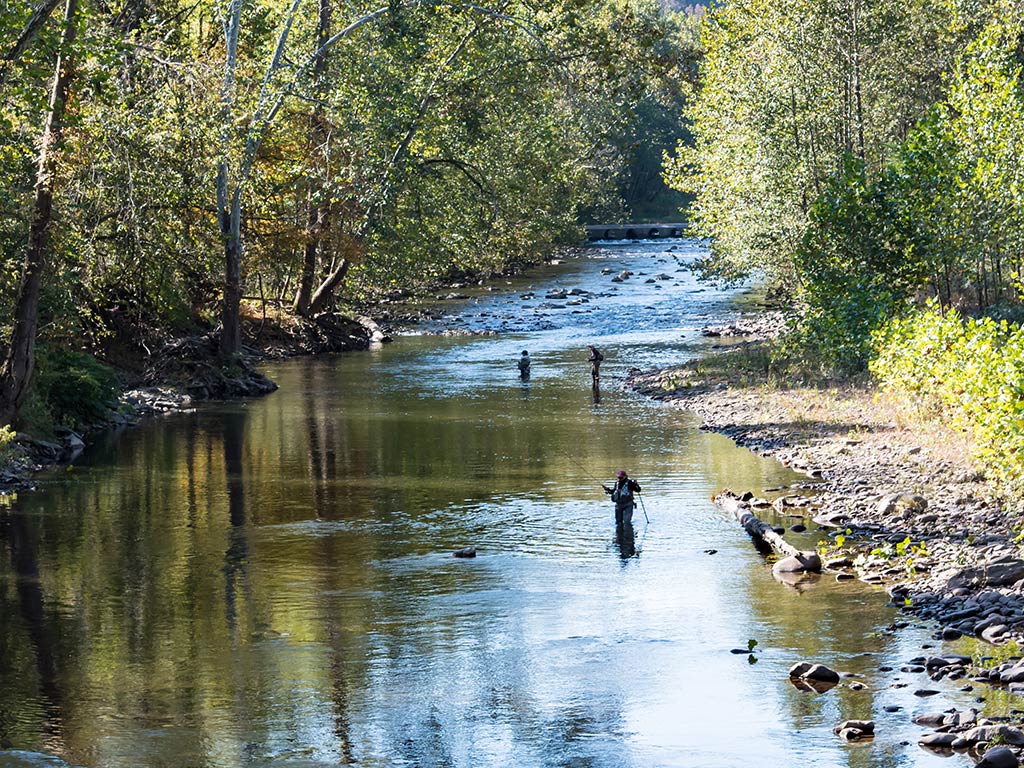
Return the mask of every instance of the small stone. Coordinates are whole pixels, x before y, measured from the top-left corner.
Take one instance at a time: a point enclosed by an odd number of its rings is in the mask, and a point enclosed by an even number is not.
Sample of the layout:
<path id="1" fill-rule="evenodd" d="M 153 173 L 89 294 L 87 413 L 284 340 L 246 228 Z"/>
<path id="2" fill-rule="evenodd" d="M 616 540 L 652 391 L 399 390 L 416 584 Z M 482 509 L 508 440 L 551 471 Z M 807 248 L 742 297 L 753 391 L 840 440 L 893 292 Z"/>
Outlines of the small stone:
<path id="1" fill-rule="evenodd" d="M 799 662 L 792 666 L 789 671 L 789 676 L 792 678 L 798 678 L 803 676 L 812 666 L 812 664 L 808 662 Z"/>
<path id="2" fill-rule="evenodd" d="M 875 725 L 874 721 L 868 720 L 851 720 L 844 721 L 834 727 L 833 732 L 837 734 L 846 729 L 855 729 L 866 734 L 873 734 L 875 729 Z"/>

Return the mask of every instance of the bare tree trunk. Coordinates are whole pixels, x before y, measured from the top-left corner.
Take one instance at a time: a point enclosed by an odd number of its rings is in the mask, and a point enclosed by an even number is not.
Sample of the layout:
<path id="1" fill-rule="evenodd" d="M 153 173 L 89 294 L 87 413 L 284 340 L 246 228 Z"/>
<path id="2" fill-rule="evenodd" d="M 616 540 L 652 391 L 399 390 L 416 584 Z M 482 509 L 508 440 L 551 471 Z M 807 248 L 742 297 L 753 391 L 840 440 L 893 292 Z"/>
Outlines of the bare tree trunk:
<path id="1" fill-rule="evenodd" d="M 307 217 L 306 240 L 303 251 L 303 259 L 293 309 L 294 314 L 306 316 L 309 311 L 321 241 L 329 222 L 330 212 L 328 203 L 317 202 L 315 187 L 317 180 L 315 167 L 310 174 L 307 196 Z M 331 19 L 331 0 L 320 0 L 316 38 L 316 50 L 318 54 L 312 69 L 314 87 L 318 93 L 322 90 L 324 78 L 327 71 L 329 49 L 323 47 L 330 37 Z M 310 118 L 311 158 L 324 151 L 329 137 L 322 105 L 318 102 Z M 327 166 L 328 159 L 324 158 L 323 167 Z"/>
<path id="2" fill-rule="evenodd" d="M 0 90 L 2 90 L 16 64 L 43 27 L 61 0 L 43 0 L 36 7 L 25 26 L 12 47 L 0 59 Z"/>
<path id="3" fill-rule="evenodd" d="M 312 315 L 322 311 L 326 307 L 333 297 L 335 291 L 347 274 L 351 265 L 351 260 L 347 258 L 343 258 L 337 267 L 320 285 L 310 301 L 309 310 L 309 314 Z"/>
<path id="4" fill-rule="evenodd" d="M 0 424 L 9 424 L 17 417 L 34 369 L 34 352 L 38 323 L 39 300 L 42 280 L 49 248 L 49 231 L 52 218 L 53 183 L 64 114 L 73 75 L 70 49 L 76 34 L 77 0 L 67 0 L 65 20 L 47 118 L 41 142 L 33 209 L 9 350 L 0 373 Z"/>
<path id="5" fill-rule="evenodd" d="M 860 36 L 861 32 L 860 17 L 860 0 L 853 0 L 852 28 L 853 36 L 854 82 L 854 94 L 857 129 L 857 154 L 861 161 L 865 161 L 865 147 L 861 74 L 861 45 Z"/>
<path id="6" fill-rule="evenodd" d="M 221 357 L 226 358 L 239 352 L 241 348 L 240 313 L 240 305 L 242 292 L 240 276 L 242 255 L 240 192 L 236 187 L 233 194 L 230 210 L 221 216 L 221 233 L 224 241 L 225 257 L 225 279 L 223 297 L 222 316 Z"/>

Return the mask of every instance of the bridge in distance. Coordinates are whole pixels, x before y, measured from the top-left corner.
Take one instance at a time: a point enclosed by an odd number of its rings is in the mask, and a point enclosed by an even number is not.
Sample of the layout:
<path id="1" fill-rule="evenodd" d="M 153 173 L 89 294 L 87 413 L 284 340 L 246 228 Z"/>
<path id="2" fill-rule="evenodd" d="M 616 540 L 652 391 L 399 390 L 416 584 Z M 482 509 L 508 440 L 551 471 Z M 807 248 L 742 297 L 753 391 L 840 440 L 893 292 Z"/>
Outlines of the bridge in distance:
<path id="1" fill-rule="evenodd" d="M 682 223 L 637 224 L 608 224 L 586 225 L 588 241 L 607 240 L 625 240 L 682 237 L 685 233 L 686 225 Z"/>

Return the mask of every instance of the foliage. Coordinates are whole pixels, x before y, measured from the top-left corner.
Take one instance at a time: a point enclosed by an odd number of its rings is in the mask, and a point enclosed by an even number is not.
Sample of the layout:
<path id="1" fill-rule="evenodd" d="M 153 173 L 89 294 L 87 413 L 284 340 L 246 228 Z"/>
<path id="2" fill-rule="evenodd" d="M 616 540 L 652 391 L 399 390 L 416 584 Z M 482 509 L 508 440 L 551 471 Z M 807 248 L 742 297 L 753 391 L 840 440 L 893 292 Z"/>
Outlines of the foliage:
<path id="1" fill-rule="evenodd" d="M 54 425 L 81 428 L 97 422 L 104 418 L 108 409 L 116 402 L 117 382 L 114 371 L 87 354 L 62 349 L 46 349 L 39 351 L 36 375 L 33 384 L 34 393 Z"/>
<path id="2" fill-rule="evenodd" d="M 868 552 L 859 554 L 854 561 L 855 568 L 870 568 L 874 566 L 885 564 L 897 564 L 910 575 L 916 574 L 915 558 L 928 556 L 928 551 L 924 542 L 914 543 L 909 536 L 896 543 L 886 542 Z"/>
<path id="3" fill-rule="evenodd" d="M 874 336 L 877 352 L 870 369 L 885 387 L 907 399 L 922 415 L 942 420 L 971 434 L 975 441 L 978 459 L 1012 504 L 1019 509 L 1024 488 L 1024 365 L 1024 328 L 988 318 L 965 318 L 955 310 L 942 311 L 934 300 L 925 311 L 895 319 Z"/>
<path id="4" fill-rule="evenodd" d="M 325 0 L 240 0 L 236 56 L 231 56 L 223 24 L 234 6 L 215 1 L 156 0 L 117 7 L 80 0 L 71 94 L 59 155 L 47 267 L 40 306 L 41 342 L 60 345 L 75 337 L 92 350 L 115 344 L 146 355 L 172 335 L 213 327 L 223 302 L 228 260 L 217 188 L 224 168 L 239 199 L 242 295 L 290 305 L 302 278 L 328 287 L 324 309 L 343 299 L 373 300 L 383 292 L 414 290 L 445 274 L 492 271 L 542 254 L 552 244 L 579 240 L 581 215 L 623 210 L 622 196 L 633 188 L 628 179 L 649 173 L 650 157 L 680 131 L 683 82 L 694 76 L 695 45 L 693 17 L 663 12 L 655 0 L 556 0 L 464 5 L 424 0 L 408 3 L 339 5 Z M 12 318 L 26 243 L 42 131 L 60 34 L 56 12 L 0 82 L 0 245 L 0 317 Z M 0 51 L 8 51 L 30 15 L 31 3 L 0 7 Z M 343 283 L 327 284 L 342 263 L 350 267 Z M 11 332 L 7 322 L 0 324 L 0 342 Z"/>
<path id="5" fill-rule="evenodd" d="M 942 76 L 970 31 L 954 25 L 956 4 L 938 0 L 867 0 L 838 4 L 804 0 L 739 0 L 715 6 L 705 18 L 700 86 L 686 113 L 696 140 L 693 147 L 682 145 L 665 170 L 671 185 L 697 196 L 690 214 L 698 233 L 711 239 L 712 258 L 704 266 L 708 275 L 732 280 L 757 271 L 782 284 L 793 282 L 793 259 L 808 229 L 812 204 L 825 192 L 830 178 L 844 175 L 845 157 L 857 157 L 870 181 L 877 177 L 897 143 L 942 94 Z"/>
<path id="6" fill-rule="evenodd" d="M 13 449 L 16 432 L 8 425 L 4 425 L 0 427 L 0 468 L 6 467 L 15 455 Z"/>

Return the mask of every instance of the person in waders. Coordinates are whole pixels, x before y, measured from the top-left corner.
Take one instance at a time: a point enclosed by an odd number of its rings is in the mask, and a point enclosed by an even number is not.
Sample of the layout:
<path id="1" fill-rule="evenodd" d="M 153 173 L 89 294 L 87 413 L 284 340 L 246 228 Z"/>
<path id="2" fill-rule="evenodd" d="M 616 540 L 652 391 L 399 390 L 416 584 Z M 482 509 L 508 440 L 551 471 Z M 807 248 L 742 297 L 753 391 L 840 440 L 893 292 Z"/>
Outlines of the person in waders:
<path id="1" fill-rule="evenodd" d="M 617 526 L 631 525 L 635 504 L 635 496 L 641 492 L 641 487 L 637 482 L 629 478 L 625 470 L 620 470 L 617 474 L 617 478 L 613 488 L 602 486 L 605 492 L 611 495 L 611 498 L 615 505 L 615 518 Z"/>
<path id="2" fill-rule="evenodd" d="M 599 379 L 599 370 L 601 362 L 603 362 L 604 358 L 601 352 L 592 345 L 589 346 L 590 354 L 588 359 L 591 363 L 592 380 L 595 387 L 598 385 Z"/>
<path id="3" fill-rule="evenodd" d="M 529 351 L 523 350 L 518 361 L 518 366 L 520 373 L 520 378 L 524 380 L 529 379 L 531 362 L 528 352 Z"/>

